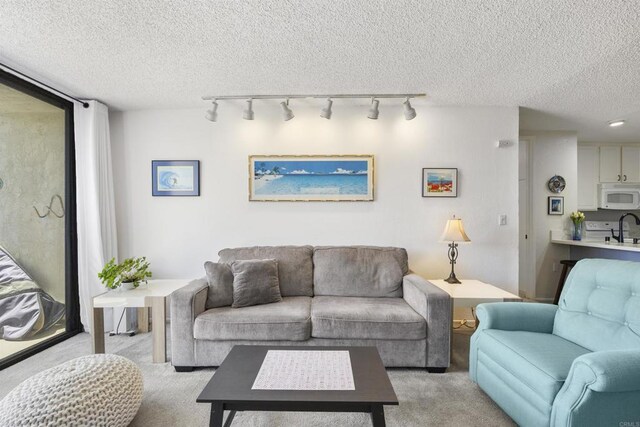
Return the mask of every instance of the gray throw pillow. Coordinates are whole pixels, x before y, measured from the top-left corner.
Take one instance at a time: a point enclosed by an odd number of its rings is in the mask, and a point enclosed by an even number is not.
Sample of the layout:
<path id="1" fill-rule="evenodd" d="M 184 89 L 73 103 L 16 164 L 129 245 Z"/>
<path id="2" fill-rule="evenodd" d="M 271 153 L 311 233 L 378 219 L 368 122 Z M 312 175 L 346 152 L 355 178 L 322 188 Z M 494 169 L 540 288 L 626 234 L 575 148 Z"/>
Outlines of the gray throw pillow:
<path id="1" fill-rule="evenodd" d="M 225 263 L 216 263 L 208 261 L 204 265 L 209 288 L 207 295 L 206 308 L 207 309 L 226 306 L 230 306 L 233 302 L 233 286 L 234 276 L 230 265 Z"/>
<path id="2" fill-rule="evenodd" d="M 270 303 L 278 302 L 282 300 L 280 292 L 277 261 L 272 260 L 242 260 L 234 261 L 231 265 L 231 269 L 233 273 L 233 300 L 232 307 L 237 308 Z"/>

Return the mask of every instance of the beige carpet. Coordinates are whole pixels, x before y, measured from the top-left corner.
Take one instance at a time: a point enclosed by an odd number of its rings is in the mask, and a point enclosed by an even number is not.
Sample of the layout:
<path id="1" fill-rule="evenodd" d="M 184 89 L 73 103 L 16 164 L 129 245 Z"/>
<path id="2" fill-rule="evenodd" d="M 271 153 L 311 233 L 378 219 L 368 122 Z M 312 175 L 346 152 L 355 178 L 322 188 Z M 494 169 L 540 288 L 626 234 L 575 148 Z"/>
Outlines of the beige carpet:
<path id="1" fill-rule="evenodd" d="M 459 331 L 454 334 L 453 366 L 444 374 L 431 374 L 421 369 L 388 369 L 389 375 L 400 402 L 399 407 L 385 407 L 388 426 L 514 426 L 513 422 L 468 378 L 468 359 L 469 331 Z M 214 369 L 203 369 L 188 373 L 176 373 L 169 363 L 163 364 L 151 364 L 151 342 L 149 333 L 132 337 L 122 336 L 106 338 L 107 351 L 119 354 L 132 360 L 140 366 L 144 377 L 144 399 L 132 426 L 208 426 L 209 405 L 195 403 L 195 399 L 213 374 Z M 85 332 L 0 372 L 0 398 L 4 397 L 9 391 L 31 375 L 70 359 L 90 353 L 90 337 Z M 232 426 L 371 426 L 370 418 L 366 414 L 312 413 L 241 412 L 237 414 Z"/>

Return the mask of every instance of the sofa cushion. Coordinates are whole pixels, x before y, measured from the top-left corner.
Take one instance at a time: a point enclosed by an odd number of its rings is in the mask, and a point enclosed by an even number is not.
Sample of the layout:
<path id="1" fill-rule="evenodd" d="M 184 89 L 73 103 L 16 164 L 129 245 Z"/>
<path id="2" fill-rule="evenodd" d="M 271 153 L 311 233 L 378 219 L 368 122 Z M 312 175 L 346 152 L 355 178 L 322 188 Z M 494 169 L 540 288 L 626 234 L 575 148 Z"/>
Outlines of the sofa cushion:
<path id="1" fill-rule="evenodd" d="M 593 351 L 608 350 L 640 349 L 640 262 L 597 259 L 585 259 L 578 262 L 571 272 L 564 286 L 555 320 L 553 333 Z"/>
<path id="2" fill-rule="evenodd" d="M 275 259 L 278 263 L 278 271 L 281 295 L 284 296 L 313 296 L 313 263 L 312 259 L 313 249 L 311 246 L 280 246 L 266 247 L 252 247 L 224 249 L 219 252 L 220 262 L 230 263 L 237 260 L 266 259 Z"/>
<path id="3" fill-rule="evenodd" d="M 417 313 L 401 298 L 375 298 L 318 296 L 313 298 L 311 312 L 312 336 L 316 338 L 357 339 L 402 339 L 409 340 L 424 339 L 426 335 L 426 320 Z"/>
<path id="4" fill-rule="evenodd" d="M 313 278 L 315 295 L 332 296 L 377 297 L 402 297 L 402 277 L 408 273 L 408 264 L 406 250 L 401 248 L 379 247 L 349 246 L 351 247 L 315 247 L 313 256 L 314 270 Z"/>
<path id="5" fill-rule="evenodd" d="M 282 300 L 280 292 L 278 276 L 278 263 L 274 260 L 241 260 L 232 262 L 231 267 L 233 274 L 233 299 L 232 308 L 239 308 L 262 304 L 266 304 L 278 302 Z"/>
<path id="6" fill-rule="evenodd" d="M 284 297 L 281 302 L 241 308 L 224 307 L 209 309 L 196 317 L 194 325 L 194 338 L 205 340 L 258 340 L 271 341 L 275 340 L 296 341 L 303 341 L 310 338 L 310 317 L 311 297 Z"/>
<path id="7" fill-rule="evenodd" d="M 511 331 L 487 329 L 483 331 L 478 348 L 480 358 L 486 358 L 492 360 L 495 364 L 509 373 L 509 377 L 521 384 L 511 384 L 517 389 L 521 389 L 523 384 L 525 389 L 531 390 L 536 399 L 530 402 L 543 411 L 549 408 L 566 379 L 573 361 L 578 357 L 591 351 L 555 335 L 543 333 L 519 331 Z"/>
<path id="8" fill-rule="evenodd" d="M 214 308 L 224 306 L 230 306 L 233 302 L 233 284 L 234 278 L 233 273 L 229 264 L 221 263 L 214 263 L 209 261 L 204 264 L 209 289 L 208 290 L 207 295 L 206 308 Z"/>

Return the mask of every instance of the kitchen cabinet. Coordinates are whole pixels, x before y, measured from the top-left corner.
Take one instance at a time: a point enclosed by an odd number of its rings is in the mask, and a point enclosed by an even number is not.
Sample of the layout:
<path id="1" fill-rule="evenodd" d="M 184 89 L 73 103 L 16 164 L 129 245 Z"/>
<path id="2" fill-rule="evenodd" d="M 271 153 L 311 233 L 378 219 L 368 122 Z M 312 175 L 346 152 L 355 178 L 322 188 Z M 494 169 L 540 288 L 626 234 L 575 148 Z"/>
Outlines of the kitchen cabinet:
<path id="1" fill-rule="evenodd" d="M 599 176 L 598 174 L 599 156 L 598 146 L 578 146 L 578 210 L 583 211 L 595 211 L 598 207 L 598 190 Z"/>
<path id="2" fill-rule="evenodd" d="M 622 162 L 622 182 L 640 182 L 640 147 L 624 146 L 622 148 L 621 164 Z"/>
<path id="3" fill-rule="evenodd" d="M 602 183 L 614 183 L 619 182 L 636 183 L 640 183 L 640 146 L 600 146 L 599 164 L 599 181 Z"/>

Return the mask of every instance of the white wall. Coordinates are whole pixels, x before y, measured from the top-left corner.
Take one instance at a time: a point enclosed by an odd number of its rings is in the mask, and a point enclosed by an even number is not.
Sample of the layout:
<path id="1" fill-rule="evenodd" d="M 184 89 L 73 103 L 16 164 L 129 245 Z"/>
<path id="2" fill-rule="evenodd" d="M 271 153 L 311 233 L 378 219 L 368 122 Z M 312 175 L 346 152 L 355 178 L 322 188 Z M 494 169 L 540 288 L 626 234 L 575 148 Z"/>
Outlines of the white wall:
<path id="1" fill-rule="evenodd" d="M 570 231 L 570 212 L 577 210 L 577 132 L 535 132 L 522 130 L 521 135 L 526 136 L 531 141 L 530 146 L 531 210 L 531 231 L 533 255 L 535 259 L 530 261 L 535 264 L 535 298 L 544 300 L 554 297 L 557 286 L 561 269 L 558 264 L 560 260 L 569 259 L 569 247 L 550 243 L 550 230 L 563 230 Z M 557 195 L 564 197 L 564 216 L 547 215 L 548 197 Z M 549 191 L 547 184 L 550 178 L 555 175 L 562 175 L 566 181 L 566 189 L 560 194 L 556 194 Z"/>
<path id="2" fill-rule="evenodd" d="M 412 269 L 429 277 L 447 277 L 449 268 L 445 244 L 437 242 L 446 220 L 453 214 L 462 217 L 472 244 L 461 246 L 457 272 L 459 277 L 481 279 L 517 293 L 518 269 L 518 178 L 517 173 L 518 155 L 516 146 L 498 149 L 496 145 L 498 139 L 518 140 L 518 109 L 493 107 L 437 108 L 415 103 L 419 116 L 412 121 L 403 120 L 400 105 L 381 104 L 380 120 L 376 121 L 366 119 L 367 103 L 345 105 L 336 100 L 332 120 L 319 118 L 320 102 L 298 101 L 291 105 L 297 117 L 289 122 L 281 121 L 276 101 L 255 101 L 256 121 L 241 120 L 242 103 L 220 103 L 218 123 L 210 123 L 203 118 L 205 109 L 138 111 L 111 114 L 119 251 L 122 256 L 148 256 L 156 278 L 203 276 L 203 261 L 214 259 L 220 248 L 247 245 L 309 244 L 315 245 L 344 244 L 394 245 L 407 248 Z M 376 170 L 375 202 L 291 203 L 248 202 L 248 158 L 249 154 L 374 154 Z M 201 197 L 188 198 L 152 197 L 150 173 L 152 159 L 201 159 Z M 423 167 L 459 167 L 459 197 L 449 199 L 421 198 L 421 173 Z M 498 227 L 498 214 L 508 214 L 508 226 Z"/>

